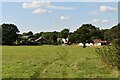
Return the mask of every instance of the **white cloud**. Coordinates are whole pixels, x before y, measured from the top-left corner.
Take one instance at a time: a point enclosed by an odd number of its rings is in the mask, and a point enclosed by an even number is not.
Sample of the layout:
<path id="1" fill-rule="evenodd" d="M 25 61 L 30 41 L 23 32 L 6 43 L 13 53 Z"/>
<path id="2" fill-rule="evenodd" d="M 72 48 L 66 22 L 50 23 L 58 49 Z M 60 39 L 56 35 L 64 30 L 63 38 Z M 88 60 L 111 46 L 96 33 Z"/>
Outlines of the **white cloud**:
<path id="1" fill-rule="evenodd" d="M 117 8 L 112 7 L 108 6 L 100 6 L 100 10 L 101 12 L 112 11 L 112 12 L 117 11 Z"/>
<path id="2" fill-rule="evenodd" d="M 109 20 L 105 19 L 94 19 L 93 18 L 92 23 L 109 23 Z"/>
<path id="3" fill-rule="evenodd" d="M 40 14 L 43 13 L 51 13 L 51 10 L 49 9 L 58 9 L 65 10 L 69 10 L 76 9 L 72 7 L 58 6 L 53 5 L 49 2 L 38 1 L 34 1 L 32 2 L 26 2 L 22 4 L 22 7 L 25 9 L 32 9 L 33 10 L 32 13 Z"/>
<path id="4" fill-rule="evenodd" d="M 50 9 L 58 9 L 67 10 L 71 10 L 76 8 L 70 7 L 60 6 L 48 5 L 47 7 Z"/>
<path id="5" fill-rule="evenodd" d="M 61 21 L 62 20 L 67 20 L 71 18 L 67 16 L 66 16 L 60 16 Z"/>
<path id="6" fill-rule="evenodd" d="M 24 9 L 33 9 L 40 8 L 50 5 L 50 2 L 45 2 L 33 1 L 34 2 L 29 3 L 31 2 L 23 3 L 22 5 Z"/>
<path id="7" fill-rule="evenodd" d="M 34 9 L 32 13 L 38 14 L 47 13 L 51 13 L 51 11 L 49 10 L 43 9 L 39 9 L 39 8 L 35 10 Z"/>

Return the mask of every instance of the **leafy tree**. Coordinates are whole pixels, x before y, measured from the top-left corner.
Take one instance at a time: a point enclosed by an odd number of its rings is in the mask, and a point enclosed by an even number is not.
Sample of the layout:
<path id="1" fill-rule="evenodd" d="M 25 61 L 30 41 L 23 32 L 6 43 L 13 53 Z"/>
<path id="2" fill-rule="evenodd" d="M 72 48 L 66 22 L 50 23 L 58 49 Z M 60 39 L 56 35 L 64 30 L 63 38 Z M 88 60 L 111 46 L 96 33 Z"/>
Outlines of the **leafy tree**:
<path id="1" fill-rule="evenodd" d="M 78 34 L 79 41 L 81 42 L 90 41 L 95 38 L 97 38 L 97 37 L 99 34 L 99 29 L 94 26 L 91 24 L 83 24 L 83 25 L 73 33 Z M 96 33 L 98 34 L 95 34 Z"/>
<path id="2" fill-rule="evenodd" d="M 68 39 L 71 44 L 74 43 L 76 43 L 78 37 L 73 33 L 69 33 Z"/>
<path id="3" fill-rule="evenodd" d="M 43 32 L 42 35 L 42 37 L 46 39 L 48 41 L 45 43 L 52 44 L 52 39 L 53 41 L 52 36 L 53 35 L 52 32 Z"/>
<path id="4" fill-rule="evenodd" d="M 113 27 L 105 32 L 105 39 L 110 40 L 108 41 L 112 41 L 114 39 L 118 39 L 119 36 L 120 38 L 120 33 L 119 28 L 120 30 L 120 24 L 114 26 Z"/>
<path id="5" fill-rule="evenodd" d="M 26 33 L 23 33 L 24 36 L 31 35 L 33 35 L 33 33 L 34 32 L 30 31 Z"/>
<path id="6" fill-rule="evenodd" d="M 64 29 L 60 32 L 59 37 L 66 39 L 68 37 L 69 33 L 69 29 Z"/>
<path id="7" fill-rule="evenodd" d="M 15 42 L 18 38 L 18 34 L 17 34 L 19 31 L 16 25 L 12 24 L 3 24 L 1 25 L 2 29 L 2 44 L 7 44 L 5 45 L 13 44 L 13 42 Z"/>
<path id="8" fill-rule="evenodd" d="M 53 44 L 57 44 L 58 32 L 55 31 L 53 32 L 52 33 Z"/>
<path id="9" fill-rule="evenodd" d="M 96 51 L 103 62 L 105 63 L 110 67 L 118 67 L 116 68 L 120 69 L 120 24 L 119 24 L 115 26 L 114 26 L 110 29 L 105 32 L 106 38 L 112 42 L 112 46 L 104 46 L 106 47 L 96 49 Z"/>
<path id="10" fill-rule="evenodd" d="M 40 37 L 41 37 L 43 32 L 39 32 L 41 33 L 35 33 L 34 36 L 36 39 Z"/>

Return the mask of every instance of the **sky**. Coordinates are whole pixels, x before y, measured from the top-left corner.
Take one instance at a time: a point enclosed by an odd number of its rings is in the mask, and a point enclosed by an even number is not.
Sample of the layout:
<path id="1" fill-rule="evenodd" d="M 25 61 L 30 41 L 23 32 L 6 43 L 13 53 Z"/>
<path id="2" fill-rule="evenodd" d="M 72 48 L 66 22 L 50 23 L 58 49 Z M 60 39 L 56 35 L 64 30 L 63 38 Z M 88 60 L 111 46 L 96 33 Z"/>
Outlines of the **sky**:
<path id="1" fill-rule="evenodd" d="M 35 33 L 39 32 L 54 31 L 60 31 L 65 28 L 70 29 L 71 32 L 75 31 L 77 29 L 83 24 L 92 24 L 95 26 L 100 28 L 101 29 L 105 29 L 110 28 L 118 23 L 118 2 L 47 2 L 34 1 L 30 2 L 3 2 L 2 5 L 2 23 L 9 23 L 16 24 L 21 33 L 25 32 L 32 31 Z"/>

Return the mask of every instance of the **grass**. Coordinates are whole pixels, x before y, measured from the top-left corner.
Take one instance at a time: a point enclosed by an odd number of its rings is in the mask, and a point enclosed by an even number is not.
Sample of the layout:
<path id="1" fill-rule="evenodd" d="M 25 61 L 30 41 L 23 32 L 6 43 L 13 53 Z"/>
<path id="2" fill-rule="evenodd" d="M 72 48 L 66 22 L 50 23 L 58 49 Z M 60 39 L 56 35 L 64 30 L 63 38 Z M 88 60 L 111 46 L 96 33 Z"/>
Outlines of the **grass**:
<path id="1" fill-rule="evenodd" d="M 56 46 L 48 45 L 44 45 L 42 46 L 3 46 L 2 49 L 3 50 L 2 55 L 2 77 L 5 78 L 117 78 L 117 69 L 110 69 L 103 64 L 100 60 L 98 56 L 97 58 L 95 51 L 95 48 L 90 47 L 84 48 L 76 46 Z"/>

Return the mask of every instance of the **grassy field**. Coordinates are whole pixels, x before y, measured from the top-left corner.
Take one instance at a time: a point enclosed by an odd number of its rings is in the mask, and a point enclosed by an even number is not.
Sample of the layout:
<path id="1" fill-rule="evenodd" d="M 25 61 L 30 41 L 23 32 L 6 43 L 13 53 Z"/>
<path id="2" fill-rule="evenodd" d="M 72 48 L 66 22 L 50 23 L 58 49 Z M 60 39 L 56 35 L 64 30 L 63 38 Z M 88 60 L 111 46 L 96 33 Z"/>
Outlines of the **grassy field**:
<path id="1" fill-rule="evenodd" d="M 84 48 L 76 46 L 59 46 L 46 45 L 42 46 L 3 46 L 2 48 L 3 52 L 2 53 L 2 74 L 3 78 L 100 78 L 116 78 L 117 76 L 117 70 L 115 69 L 110 69 L 103 64 L 100 60 L 98 56 L 97 58 L 95 51 L 95 48 L 88 47 L 84 49 Z"/>

